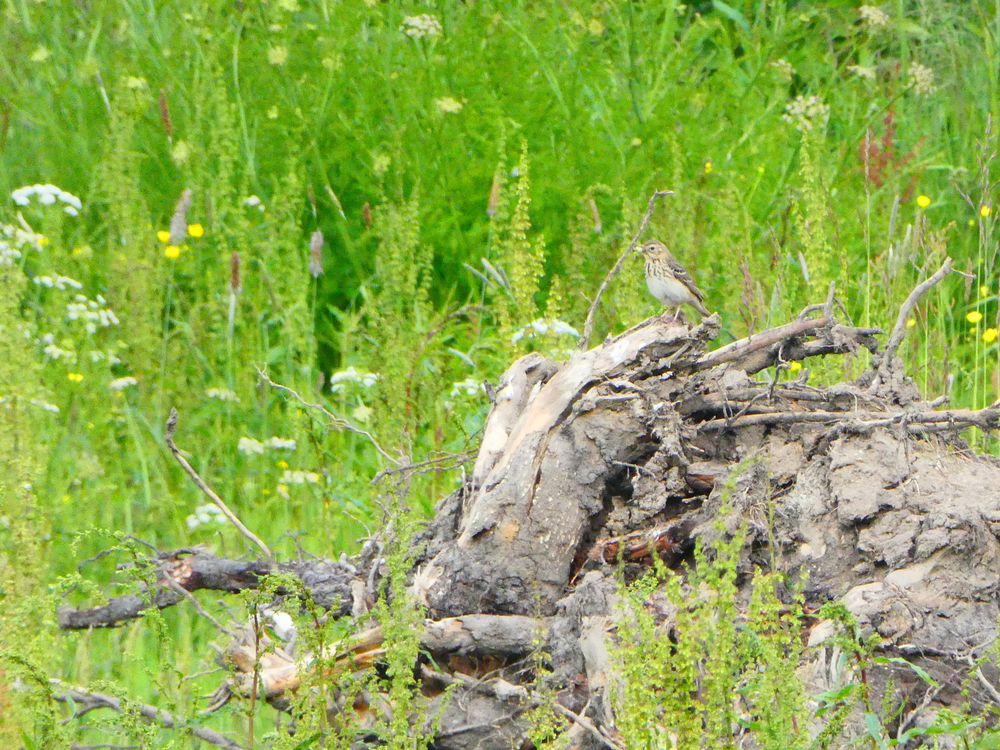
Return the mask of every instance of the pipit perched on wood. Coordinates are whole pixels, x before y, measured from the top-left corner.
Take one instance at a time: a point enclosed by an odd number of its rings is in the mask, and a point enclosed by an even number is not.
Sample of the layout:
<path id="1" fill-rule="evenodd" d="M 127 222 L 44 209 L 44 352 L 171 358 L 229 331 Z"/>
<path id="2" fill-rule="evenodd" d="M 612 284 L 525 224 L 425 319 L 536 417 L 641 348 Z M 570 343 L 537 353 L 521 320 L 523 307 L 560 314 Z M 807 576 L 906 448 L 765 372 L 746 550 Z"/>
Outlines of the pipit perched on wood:
<path id="1" fill-rule="evenodd" d="M 678 263 L 665 244 L 655 239 L 644 244 L 641 249 L 645 257 L 645 269 L 647 286 L 651 294 L 667 307 L 676 307 L 673 320 L 676 321 L 680 313 L 680 309 L 683 304 L 690 304 L 704 317 L 710 314 L 703 304 L 704 295 L 684 268 Z"/>

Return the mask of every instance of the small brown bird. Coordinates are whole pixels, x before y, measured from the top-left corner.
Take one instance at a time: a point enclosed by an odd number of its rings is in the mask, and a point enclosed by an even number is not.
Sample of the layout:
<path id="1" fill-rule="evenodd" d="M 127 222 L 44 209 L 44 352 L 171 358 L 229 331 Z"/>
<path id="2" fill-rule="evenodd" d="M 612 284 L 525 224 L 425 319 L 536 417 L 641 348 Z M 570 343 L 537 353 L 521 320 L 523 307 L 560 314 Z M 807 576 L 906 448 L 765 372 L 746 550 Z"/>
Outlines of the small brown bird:
<path id="1" fill-rule="evenodd" d="M 656 240 L 644 243 L 641 250 L 645 257 L 645 269 L 647 286 L 651 294 L 667 307 L 676 307 L 673 320 L 677 320 L 682 304 L 690 304 L 703 316 L 709 316 L 709 312 L 703 303 L 704 295 L 684 268 L 678 263 L 665 244 Z"/>

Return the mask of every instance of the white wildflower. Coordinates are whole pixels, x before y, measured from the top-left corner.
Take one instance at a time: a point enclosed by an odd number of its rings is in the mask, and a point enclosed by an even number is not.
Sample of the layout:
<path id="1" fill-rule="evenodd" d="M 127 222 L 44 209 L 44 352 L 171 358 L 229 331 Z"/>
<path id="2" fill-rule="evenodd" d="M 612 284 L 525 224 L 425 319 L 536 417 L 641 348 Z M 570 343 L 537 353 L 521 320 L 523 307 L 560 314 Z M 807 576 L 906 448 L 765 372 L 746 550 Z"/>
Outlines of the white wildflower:
<path id="1" fill-rule="evenodd" d="M 60 409 L 58 406 L 38 399 L 30 399 L 30 404 L 44 411 L 52 413 L 59 413 Z"/>
<path id="2" fill-rule="evenodd" d="M 210 398 L 226 402 L 240 403 L 240 400 L 237 394 L 232 390 L 225 388 L 210 388 L 205 391 L 205 395 Z"/>
<path id="3" fill-rule="evenodd" d="M 330 391 L 335 393 L 344 391 L 349 384 L 356 383 L 365 388 L 369 388 L 375 385 L 379 378 L 378 374 L 359 371 L 352 366 L 342 370 L 331 374 L 330 379 Z"/>
<path id="4" fill-rule="evenodd" d="M 264 453 L 266 446 L 261 442 L 249 437 L 240 437 L 237 448 L 240 453 L 247 455 L 259 455 Z"/>
<path id="5" fill-rule="evenodd" d="M 876 72 L 874 68 L 857 65 L 847 65 L 847 70 L 860 78 L 871 80 L 874 80 L 876 76 Z"/>
<path id="6" fill-rule="evenodd" d="M 277 437 L 271 437 L 265 443 L 268 448 L 280 450 L 295 450 L 297 445 L 296 441 L 297 440 Z"/>
<path id="7" fill-rule="evenodd" d="M 912 62 L 909 67 L 908 83 L 917 94 L 922 95 L 928 95 L 933 93 L 936 89 L 934 71 L 930 68 L 917 62 Z"/>
<path id="8" fill-rule="evenodd" d="M 399 30 L 408 36 L 414 39 L 431 38 L 435 38 L 441 35 L 442 31 L 442 27 L 439 21 L 435 16 L 428 14 L 423 14 L 415 16 L 409 16 L 404 18 Z"/>
<path id="9" fill-rule="evenodd" d="M 15 189 L 11 194 L 11 197 L 17 205 L 24 206 L 30 205 L 33 198 L 37 198 L 38 202 L 43 205 L 52 205 L 58 201 L 63 204 L 70 215 L 76 216 L 82 208 L 82 203 L 78 197 L 51 184 L 34 184 Z"/>
<path id="10" fill-rule="evenodd" d="M 464 106 L 463 102 L 455 99 L 449 96 L 436 99 L 434 102 L 439 111 L 446 114 L 452 114 L 460 112 Z"/>
<path id="11" fill-rule="evenodd" d="M 69 349 L 63 348 L 50 339 L 47 341 L 43 341 L 44 345 L 43 350 L 44 354 L 50 359 L 56 361 L 64 360 L 70 363 L 76 362 L 76 353 Z"/>
<path id="12" fill-rule="evenodd" d="M 516 343 L 525 338 L 533 338 L 537 335 L 542 335 L 551 334 L 557 336 L 568 336 L 579 337 L 579 333 L 569 324 L 559 320 L 553 319 L 549 320 L 545 319 L 538 319 L 531 322 L 515 333 L 511 339 L 511 343 Z"/>
<path id="13" fill-rule="evenodd" d="M 126 376 L 111 381 L 108 386 L 111 391 L 120 391 L 132 386 L 136 386 L 138 384 L 138 380 L 134 377 Z"/>
<path id="14" fill-rule="evenodd" d="M 215 523 L 222 524 L 226 522 L 225 517 L 220 509 L 213 504 L 206 504 L 197 507 L 194 513 L 186 517 L 186 524 L 189 530 L 193 530 L 199 526 Z"/>
<path id="15" fill-rule="evenodd" d="M 889 25 L 890 19 L 889 15 L 883 10 L 876 6 L 864 5 L 857 8 L 861 19 L 868 27 L 872 29 L 885 27 Z"/>
<path id="16" fill-rule="evenodd" d="M 460 396 L 476 396 L 486 391 L 481 381 L 473 377 L 468 377 L 461 381 L 456 382 L 452 384 L 452 388 L 450 394 L 451 397 Z"/>
<path id="17" fill-rule="evenodd" d="M 280 481 L 284 484 L 294 484 L 298 485 L 305 484 L 317 484 L 321 482 L 322 478 L 320 474 L 316 472 L 310 472 L 298 470 L 285 470 L 282 475 Z"/>
<path id="18" fill-rule="evenodd" d="M 70 321 L 82 321 L 88 334 L 94 334 L 98 328 L 106 328 L 119 325 L 119 320 L 112 310 L 107 306 L 107 302 L 102 295 L 98 295 L 92 300 L 78 293 L 71 302 L 66 305 L 66 319 Z"/>
<path id="19" fill-rule="evenodd" d="M 770 67 L 774 69 L 776 75 L 781 81 L 790 82 L 795 74 L 795 70 L 791 63 L 784 58 L 780 58 L 770 62 Z"/>
<path id="20" fill-rule="evenodd" d="M 289 53 L 286 47 L 282 46 L 277 46 L 268 49 L 267 55 L 268 61 L 271 65 L 278 66 L 282 66 L 287 62 Z"/>
<path id="21" fill-rule="evenodd" d="M 83 285 L 78 281 L 69 277 L 58 275 L 53 276 L 43 275 L 33 277 L 33 283 L 37 285 L 63 290 L 70 288 L 77 290 L 83 289 Z"/>
<path id="22" fill-rule="evenodd" d="M 244 200 L 244 206 L 258 209 L 258 211 L 263 212 L 266 210 L 264 205 L 259 197 L 255 195 L 252 195 Z"/>
<path id="23" fill-rule="evenodd" d="M 818 96 L 813 95 L 807 96 L 799 95 L 793 101 L 789 102 L 782 117 L 787 122 L 791 124 L 802 133 L 810 132 L 814 127 L 823 127 L 829 117 L 830 109 Z"/>

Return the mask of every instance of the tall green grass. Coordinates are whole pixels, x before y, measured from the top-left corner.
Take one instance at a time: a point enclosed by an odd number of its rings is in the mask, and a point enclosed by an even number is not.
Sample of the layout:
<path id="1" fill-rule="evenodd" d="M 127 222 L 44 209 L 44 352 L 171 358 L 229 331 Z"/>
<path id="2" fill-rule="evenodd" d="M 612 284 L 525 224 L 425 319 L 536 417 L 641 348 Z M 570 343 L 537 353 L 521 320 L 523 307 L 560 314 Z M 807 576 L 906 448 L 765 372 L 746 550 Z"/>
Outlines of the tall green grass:
<path id="1" fill-rule="evenodd" d="M 263 3 L 7 0 L 0 9 L 0 225 L 26 223 L 44 237 L 3 267 L 0 330 L 8 348 L 0 388 L 4 421 L 0 564 L 4 645 L 31 653 L 32 669 L 86 681 L 113 679 L 143 700 L 173 695 L 182 714 L 197 710 L 190 696 L 217 682 L 218 674 L 182 686 L 156 680 L 165 638 L 178 675 L 201 671 L 211 628 L 185 607 L 167 611 L 158 632 L 138 624 L 110 633 L 56 635 L 47 614 L 40 627 L 19 604 L 32 590 L 50 606 L 68 586 L 46 589 L 113 541 L 105 534 L 77 535 L 88 528 L 123 530 L 162 548 L 206 542 L 225 555 L 253 553 L 231 528 L 196 517 L 203 500 L 170 459 L 161 438 L 168 409 L 181 411 L 177 442 L 204 476 L 279 554 L 339 555 L 382 521 L 370 479 L 385 463 L 364 437 L 330 427 L 323 415 L 259 385 L 255 367 L 373 434 L 391 454 L 419 459 L 474 447 L 487 405 L 478 383 L 494 379 L 520 350 L 567 351 L 573 338 L 523 326 L 557 318 L 580 331 L 590 296 L 625 244 L 654 188 L 675 190 L 654 218 L 652 231 L 672 245 L 735 337 L 780 321 L 821 296 L 831 280 L 855 323 L 889 326 L 904 295 L 949 254 L 968 278 L 949 278 L 915 314 L 905 355 L 925 394 L 949 393 L 956 405 L 984 406 L 999 397 L 996 153 L 1000 111 L 1000 6 L 995 2 L 891 2 L 862 14 L 854 2 L 554 2 L 398 3 L 285 0 Z M 622 329 L 657 311 L 632 262 L 604 300 L 598 331 Z M 19 206 L 5 196 L 32 183 L 53 183 L 83 200 L 79 217 L 62 212 L 63 204 Z M 103 298 L 120 322 L 89 332 L 66 312 L 76 293 Z M 421 476 L 410 495 L 425 511 L 461 478 L 455 471 Z M 325 236 L 321 275 L 310 269 L 310 238 L 317 229 Z M 81 290 L 51 289 L 32 280 L 59 274 L 79 281 Z M 114 561 L 105 557 L 83 568 L 89 579 L 107 581 Z M 193 196 L 184 216 L 174 214 L 183 189 Z M 64 357 L 44 353 L 46 333 Z"/>

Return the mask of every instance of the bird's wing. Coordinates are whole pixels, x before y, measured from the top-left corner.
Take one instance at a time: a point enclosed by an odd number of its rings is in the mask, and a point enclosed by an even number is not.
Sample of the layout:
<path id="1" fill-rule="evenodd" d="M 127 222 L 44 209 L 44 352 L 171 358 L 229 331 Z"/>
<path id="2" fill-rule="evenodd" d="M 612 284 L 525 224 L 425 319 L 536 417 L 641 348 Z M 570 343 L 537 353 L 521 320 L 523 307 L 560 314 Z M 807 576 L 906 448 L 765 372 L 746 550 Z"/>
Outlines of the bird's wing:
<path id="1" fill-rule="evenodd" d="M 671 259 L 669 263 L 671 269 L 674 273 L 676 277 L 700 302 L 704 302 L 704 293 L 699 289 L 694 281 L 688 273 L 675 259 Z"/>

